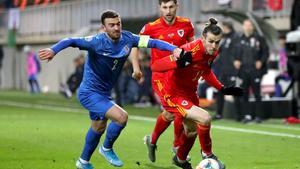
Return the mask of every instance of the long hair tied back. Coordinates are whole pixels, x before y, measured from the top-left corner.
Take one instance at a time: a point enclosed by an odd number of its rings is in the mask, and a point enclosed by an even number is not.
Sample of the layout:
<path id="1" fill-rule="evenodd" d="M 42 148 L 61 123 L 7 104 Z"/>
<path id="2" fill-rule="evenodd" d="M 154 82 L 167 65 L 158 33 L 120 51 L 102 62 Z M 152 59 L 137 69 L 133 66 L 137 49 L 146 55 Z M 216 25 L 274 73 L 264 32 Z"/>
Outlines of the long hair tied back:
<path id="1" fill-rule="evenodd" d="M 209 23 L 206 24 L 208 25 L 217 25 L 218 21 L 214 18 L 209 18 Z"/>
<path id="2" fill-rule="evenodd" d="M 222 33 L 222 29 L 217 25 L 218 21 L 214 18 L 209 18 L 209 22 L 205 24 L 205 27 L 202 33 L 202 34 L 205 38 L 207 34 L 207 32 L 210 32 L 215 35 L 218 35 Z"/>

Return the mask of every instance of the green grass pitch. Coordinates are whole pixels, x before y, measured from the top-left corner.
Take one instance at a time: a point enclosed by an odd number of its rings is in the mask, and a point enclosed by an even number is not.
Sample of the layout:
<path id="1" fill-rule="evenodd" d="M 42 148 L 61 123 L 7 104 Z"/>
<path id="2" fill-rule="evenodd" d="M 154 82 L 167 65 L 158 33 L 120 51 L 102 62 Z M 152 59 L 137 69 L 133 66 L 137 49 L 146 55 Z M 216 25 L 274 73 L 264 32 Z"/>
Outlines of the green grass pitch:
<path id="1" fill-rule="evenodd" d="M 90 123 L 87 111 L 83 109 L 75 99 L 67 100 L 58 95 L 54 94 L 31 95 L 23 92 L 9 91 L 0 91 L 0 169 L 73 169 L 82 149 L 86 132 Z M 225 120 L 214 122 L 212 131 L 213 147 L 214 151 L 227 166 L 227 169 L 300 169 L 300 125 L 284 125 L 281 120 L 272 119 L 260 124 L 243 125 L 230 120 Z M 129 114 L 130 118 L 128 124 L 115 144 L 115 150 L 124 163 L 123 169 L 177 169 L 171 163 L 172 154 L 171 149 L 173 137 L 173 130 L 171 126 L 161 137 L 158 142 L 157 163 L 152 163 L 147 160 L 146 148 L 142 140 L 145 134 L 149 134 L 152 130 L 154 126 L 154 119 L 159 111 L 155 108 L 135 108 L 131 106 L 126 106 L 125 109 Z M 96 151 L 92 157 L 91 161 L 96 169 L 111 169 L 115 168 L 107 163 Z M 193 167 L 200 161 L 199 150 L 199 143 L 197 139 L 191 153 Z M 150 120 L 140 118 L 136 117 L 150 117 Z M 103 142 L 105 135 L 103 135 L 100 144 Z"/>

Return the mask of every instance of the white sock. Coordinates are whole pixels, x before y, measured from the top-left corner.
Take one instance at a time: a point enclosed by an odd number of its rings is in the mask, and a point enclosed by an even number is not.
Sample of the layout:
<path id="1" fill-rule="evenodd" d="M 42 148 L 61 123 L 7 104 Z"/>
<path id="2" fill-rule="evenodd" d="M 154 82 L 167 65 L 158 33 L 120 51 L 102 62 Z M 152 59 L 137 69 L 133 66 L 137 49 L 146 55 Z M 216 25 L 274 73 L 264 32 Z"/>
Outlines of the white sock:
<path id="1" fill-rule="evenodd" d="M 81 158 L 79 158 L 79 161 L 83 164 L 88 164 L 90 162 L 85 160 L 84 160 Z"/>
<path id="2" fill-rule="evenodd" d="M 209 154 L 207 154 L 202 151 L 202 155 L 203 157 L 207 157 L 211 155 L 212 153 L 208 155 Z"/>
<path id="3" fill-rule="evenodd" d="M 108 149 L 103 146 L 102 145 L 102 149 L 105 151 L 110 151 L 112 149 Z"/>
<path id="4" fill-rule="evenodd" d="M 181 160 L 176 156 L 177 159 L 179 163 L 185 163 L 187 161 L 185 160 Z"/>

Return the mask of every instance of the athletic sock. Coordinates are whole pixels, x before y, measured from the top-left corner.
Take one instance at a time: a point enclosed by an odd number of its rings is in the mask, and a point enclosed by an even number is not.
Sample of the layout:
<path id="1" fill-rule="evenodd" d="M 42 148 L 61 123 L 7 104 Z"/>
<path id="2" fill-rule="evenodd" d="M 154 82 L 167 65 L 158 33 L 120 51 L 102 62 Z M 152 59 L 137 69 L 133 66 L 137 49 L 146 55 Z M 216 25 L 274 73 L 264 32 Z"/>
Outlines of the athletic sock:
<path id="1" fill-rule="evenodd" d="M 104 143 L 103 142 L 103 147 L 107 149 L 112 149 L 114 143 L 118 137 L 125 126 L 120 125 L 113 121 L 108 125 L 108 127 L 106 133 L 106 137 Z"/>
<path id="2" fill-rule="evenodd" d="M 188 137 L 185 133 L 184 131 L 181 135 L 180 139 L 181 145 L 180 145 L 176 155 L 177 155 L 178 159 L 181 160 L 186 160 L 187 157 L 190 151 L 193 146 L 196 139 L 197 135 L 191 136 L 193 137 Z"/>
<path id="3" fill-rule="evenodd" d="M 84 148 L 80 157 L 82 160 L 89 161 L 91 157 L 99 142 L 100 138 L 103 133 L 99 133 L 95 131 L 91 128 L 90 128 L 87 133 L 86 136 L 85 140 L 85 144 Z"/>
<path id="4" fill-rule="evenodd" d="M 88 164 L 89 162 L 85 160 L 84 160 L 81 158 L 79 158 L 79 161 L 83 164 Z"/>
<path id="5" fill-rule="evenodd" d="M 159 137 L 168 127 L 171 123 L 171 121 L 169 121 L 163 117 L 162 112 L 157 118 L 154 130 L 152 133 L 151 140 L 151 144 L 156 144 L 157 141 Z"/>
<path id="6" fill-rule="evenodd" d="M 182 134 L 184 130 L 183 128 L 183 124 L 182 122 L 183 118 L 179 117 L 175 117 L 174 122 L 174 138 L 173 147 L 176 148 L 174 147 L 179 147 L 181 138 L 181 134 Z"/>
<path id="7" fill-rule="evenodd" d="M 208 155 L 212 154 L 212 143 L 210 135 L 210 130 L 211 126 L 209 125 L 207 126 L 199 124 L 197 126 L 197 131 L 198 135 L 201 148 L 204 153 Z"/>

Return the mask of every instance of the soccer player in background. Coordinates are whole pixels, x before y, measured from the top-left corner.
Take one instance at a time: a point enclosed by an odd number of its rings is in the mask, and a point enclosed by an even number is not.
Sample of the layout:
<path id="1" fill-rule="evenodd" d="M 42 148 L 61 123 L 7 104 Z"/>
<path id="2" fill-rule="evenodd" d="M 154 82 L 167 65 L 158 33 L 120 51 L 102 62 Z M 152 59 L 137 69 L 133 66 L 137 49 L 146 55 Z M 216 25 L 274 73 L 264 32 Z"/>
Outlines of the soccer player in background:
<path id="1" fill-rule="evenodd" d="M 217 157 L 213 154 L 212 147 L 212 143 L 210 135 L 211 121 L 211 117 L 207 111 L 199 107 L 199 100 L 196 93 L 198 80 L 202 77 L 207 83 L 223 93 L 224 94 L 236 95 L 238 96 L 243 94 L 243 89 L 236 87 L 225 87 L 218 81 L 211 69 L 211 65 L 218 54 L 218 49 L 220 41 L 222 37 L 222 29 L 217 24 L 217 20 L 210 18 L 210 22 L 204 29 L 201 38 L 182 46 L 183 50 L 191 52 L 189 57 L 182 57 L 176 60 L 172 56 L 163 58 L 158 60 L 152 64 L 152 71 L 157 71 L 161 72 L 169 70 L 173 71 L 167 74 L 165 85 L 164 95 L 165 101 L 168 105 L 164 108 L 170 112 L 175 112 L 175 118 L 183 118 L 184 128 L 180 140 L 180 145 L 176 155 L 172 158 L 175 165 L 184 169 L 192 169 L 191 165 L 187 160 L 187 156 L 192 147 L 198 134 L 201 148 L 201 154 L 203 159 L 208 158 L 213 158 L 217 160 L 221 168 L 224 169 L 225 165 L 219 161 Z"/>
<path id="2" fill-rule="evenodd" d="M 57 43 L 50 48 L 39 50 L 39 56 L 41 60 L 52 60 L 57 53 L 68 47 L 77 47 L 80 49 L 89 51 L 85 67 L 83 79 L 78 92 L 78 97 L 81 104 L 88 110 L 91 121 L 91 126 L 86 135 L 84 148 L 80 157 L 75 164 L 78 169 L 92 169 L 93 167 L 89 161 L 99 142 L 101 136 L 105 131 L 108 119 L 112 120 L 111 121 L 107 128 L 106 135 L 103 145 L 99 147 L 99 152 L 108 162 L 117 167 L 121 167 L 123 163 L 117 156 L 113 150 L 113 145 L 116 140 L 127 123 L 128 115 L 126 111 L 112 101 L 111 95 L 111 91 L 122 69 L 124 63 L 130 53 L 132 47 L 140 47 L 157 48 L 161 50 L 167 50 L 173 53 L 177 58 L 181 53 L 183 51 L 175 46 L 159 40 L 152 39 L 147 36 L 138 36 L 126 31 L 122 31 L 121 20 L 119 14 L 111 10 L 109 10 L 102 13 L 101 20 L 104 32 L 96 35 L 83 38 L 66 38 Z"/>
<path id="3" fill-rule="evenodd" d="M 142 29 L 140 33 L 142 35 L 149 35 L 151 38 L 163 40 L 177 46 L 180 46 L 188 42 L 194 40 L 194 28 L 190 20 L 182 17 L 176 16 L 178 5 L 177 0 L 159 0 L 159 8 L 161 17 L 156 20 L 145 25 Z M 157 118 L 155 126 L 153 131 L 151 135 L 146 135 L 144 139 L 147 147 L 149 160 L 155 163 L 156 159 L 155 151 L 157 147 L 156 145 L 159 137 L 168 127 L 174 119 L 173 114 L 166 111 L 167 110 L 163 110 Z M 163 98 L 163 94 L 161 92 L 165 85 L 164 80 L 166 72 L 152 72 L 152 88 L 159 104 Z M 174 136 L 173 151 L 176 153 L 178 147 L 180 135 L 183 129 L 181 121 L 174 121 L 174 123 L 178 123 L 178 125 L 174 125 Z M 151 64 L 158 60 L 171 54 L 167 51 L 162 51 L 158 49 L 151 49 Z M 133 62 L 134 71 L 133 75 L 134 79 L 136 75 L 141 74 L 138 67 L 137 70 L 135 65 L 139 63 Z M 134 57 L 138 57 L 136 53 Z"/>

